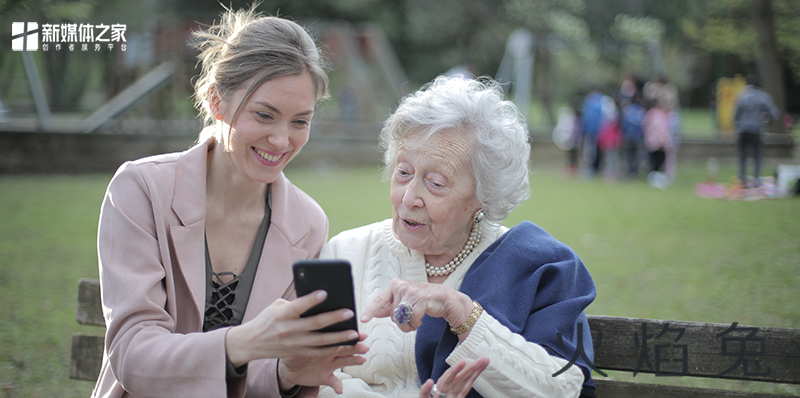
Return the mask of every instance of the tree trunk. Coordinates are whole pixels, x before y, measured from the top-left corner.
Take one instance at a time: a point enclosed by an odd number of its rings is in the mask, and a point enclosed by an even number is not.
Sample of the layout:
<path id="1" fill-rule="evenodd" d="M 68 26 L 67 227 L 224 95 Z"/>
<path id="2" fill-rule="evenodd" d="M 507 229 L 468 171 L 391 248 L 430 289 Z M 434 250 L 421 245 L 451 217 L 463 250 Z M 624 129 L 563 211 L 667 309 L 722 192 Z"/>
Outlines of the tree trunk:
<path id="1" fill-rule="evenodd" d="M 553 109 L 552 96 L 553 89 L 551 77 L 552 75 L 552 54 L 549 50 L 547 40 L 548 34 L 545 32 L 540 32 L 537 36 L 535 48 L 536 54 L 535 60 L 536 64 L 535 70 L 538 76 L 534 80 L 534 87 L 544 107 L 546 113 L 548 126 L 556 126 L 555 113 Z"/>
<path id="2" fill-rule="evenodd" d="M 757 31 L 759 52 L 758 64 L 760 79 L 764 89 L 771 95 L 782 115 L 786 114 L 786 93 L 784 72 L 778 51 L 774 26 L 772 9 L 770 0 L 753 0 L 752 6 L 753 16 Z M 787 133 L 782 118 L 770 125 L 772 132 Z"/>

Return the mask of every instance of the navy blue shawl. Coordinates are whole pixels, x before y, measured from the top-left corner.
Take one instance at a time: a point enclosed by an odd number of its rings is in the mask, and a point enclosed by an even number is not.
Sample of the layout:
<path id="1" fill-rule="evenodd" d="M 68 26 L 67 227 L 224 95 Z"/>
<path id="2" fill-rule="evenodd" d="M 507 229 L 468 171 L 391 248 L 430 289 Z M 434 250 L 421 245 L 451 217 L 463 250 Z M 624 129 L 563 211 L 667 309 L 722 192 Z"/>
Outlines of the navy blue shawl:
<path id="1" fill-rule="evenodd" d="M 528 341 L 539 344 L 551 354 L 569 361 L 576 354 L 577 340 L 577 323 L 583 323 L 583 348 L 589 360 L 593 362 L 593 348 L 587 320 L 583 311 L 596 297 L 595 285 L 587 269 L 577 255 L 568 247 L 531 222 L 525 221 L 509 230 L 482 253 L 467 272 L 459 290 L 474 300 L 478 301 L 487 312 L 513 332 L 521 335 Z M 430 378 L 436 380 L 450 367 L 445 361 L 457 345 L 459 339 L 449 331 L 449 327 L 443 318 L 433 318 L 426 315 L 416 335 L 415 354 L 420 379 L 423 383 Z M 580 357 L 576 362 L 584 373 L 585 379 L 582 393 L 594 397 L 594 384 L 591 379 L 589 367 Z M 474 398 L 482 396 L 472 389 L 467 397 Z M 559 343 L 558 333 L 562 335 L 563 345 Z"/>

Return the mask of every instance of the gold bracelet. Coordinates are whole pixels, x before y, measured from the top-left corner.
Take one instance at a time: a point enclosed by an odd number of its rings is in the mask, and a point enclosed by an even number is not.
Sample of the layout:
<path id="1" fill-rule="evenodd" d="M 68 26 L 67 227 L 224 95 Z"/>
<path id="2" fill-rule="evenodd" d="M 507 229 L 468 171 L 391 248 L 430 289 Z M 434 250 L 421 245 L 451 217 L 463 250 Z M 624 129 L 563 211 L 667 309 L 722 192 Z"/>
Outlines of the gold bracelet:
<path id="1" fill-rule="evenodd" d="M 474 308 L 465 322 L 461 325 L 455 328 L 451 327 L 450 331 L 456 335 L 459 335 L 464 333 L 471 329 L 483 311 L 482 306 L 478 302 L 473 300 L 473 304 Z"/>

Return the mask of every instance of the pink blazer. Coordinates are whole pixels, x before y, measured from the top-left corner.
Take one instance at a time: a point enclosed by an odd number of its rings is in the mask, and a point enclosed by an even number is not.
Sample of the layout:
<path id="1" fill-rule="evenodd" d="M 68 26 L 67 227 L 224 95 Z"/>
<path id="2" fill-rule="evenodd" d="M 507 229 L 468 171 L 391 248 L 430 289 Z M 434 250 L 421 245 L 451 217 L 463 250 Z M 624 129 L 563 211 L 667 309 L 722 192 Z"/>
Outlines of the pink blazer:
<path id="1" fill-rule="evenodd" d="M 225 372 L 226 361 L 224 340 L 228 327 L 202 334 L 203 315 L 206 291 L 204 237 L 206 210 L 206 165 L 210 141 L 183 152 L 154 156 L 123 164 L 111 180 L 102 205 L 98 233 L 99 271 L 103 309 L 107 327 L 103 363 L 93 397 L 241 397 L 245 396 L 279 397 L 277 378 L 277 359 L 254 361 L 249 364 L 245 389 L 244 379 L 226 384 Z M 297 260 L 317 257 L 328 237 L 328 220 L 320 206 L 281 175 L 272 185 L 272 211 L 271 222 L 243 322 L 251 320 L 276 299 L 294 297 L 291 264 Z M 316 396 L 319 388 L 303 388 L 302 396 Z"/>

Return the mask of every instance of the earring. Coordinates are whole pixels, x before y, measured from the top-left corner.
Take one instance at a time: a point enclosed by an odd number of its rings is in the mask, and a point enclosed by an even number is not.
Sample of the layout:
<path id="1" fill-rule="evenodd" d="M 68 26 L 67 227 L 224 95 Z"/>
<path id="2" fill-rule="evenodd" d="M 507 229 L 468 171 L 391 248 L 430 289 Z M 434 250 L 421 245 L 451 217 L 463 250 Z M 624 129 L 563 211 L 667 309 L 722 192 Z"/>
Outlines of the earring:
<path id="1" fill-rule="evenodd" d="M 221 113 L 216 113 L 214 116 L 215 119 L 218 120 L 222 120 L 222 116 Z"/>
<path id="2" fill-rule="evenodd" d="M 475 224 L 479 224 L 484 219 L 485 213 L 483 209 L 481 209 L 477 211 L 474 217 L 474 222 Z"/>

